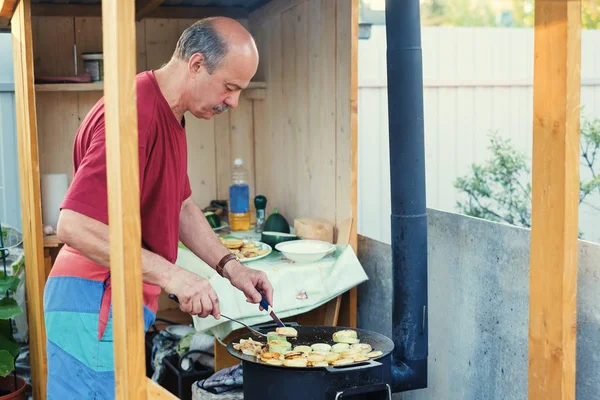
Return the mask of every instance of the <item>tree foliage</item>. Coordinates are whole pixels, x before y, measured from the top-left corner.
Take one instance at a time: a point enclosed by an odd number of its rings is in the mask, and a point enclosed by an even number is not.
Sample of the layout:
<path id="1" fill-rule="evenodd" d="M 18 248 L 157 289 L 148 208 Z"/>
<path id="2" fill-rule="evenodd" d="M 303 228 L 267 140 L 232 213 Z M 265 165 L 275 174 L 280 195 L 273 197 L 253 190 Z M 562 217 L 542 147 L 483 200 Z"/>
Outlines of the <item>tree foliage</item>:
<path id="1" fill-rule="evenodd" d="M 460 26 L 465 27 L 469 26 L 488 27 L 500 26 L 521 27 L 534 27 L 534 0 L 506 0 L 502 3 L 497 2 L 495 7 L 491 6 L 495 3 L 488 0 L 475 1 L 471 0 L 421 0 L 421 16 L 423 25 L 438 26 Z M 600 29 L 600 3 L 596 0 L 582 0 L 582 29 Z"/>
<path id="2" fill-rule="evenodd" d="M 472 164 L 470 174 L 458 178 L 454 184 L 464 198 L 456 203 L 459 212 L 475 217 L 525 227 L 531 227 L 531 170 L 529 166 L 529 160 L 521 153 L 516 150 L 509 139 L 502 138 L 496 132 L 490 135 L 489 148 L 492 156 L 483 164 Z M 580 192 L 579 201 L 580 205 L 589 196 L 595 193 L 600 194 L 600 173 L 596 164 L 600 156 L 600 119 L 595 119 L 582 121 L 580 136 L 580 177 Z"/>

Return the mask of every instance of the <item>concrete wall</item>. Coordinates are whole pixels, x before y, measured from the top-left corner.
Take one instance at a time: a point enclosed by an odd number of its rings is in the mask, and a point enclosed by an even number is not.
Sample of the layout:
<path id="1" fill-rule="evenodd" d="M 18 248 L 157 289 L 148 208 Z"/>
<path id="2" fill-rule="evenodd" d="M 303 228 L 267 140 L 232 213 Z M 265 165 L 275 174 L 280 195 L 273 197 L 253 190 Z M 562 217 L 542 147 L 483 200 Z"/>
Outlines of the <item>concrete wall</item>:
<path id="1" fill-rule="evenodd" d="M 529 268 L 529 230 L 489 222 L 459 215 L 429 209 L 428 213 L 429 281 L 429 385 L 427 389 L 398 394 L 394 398 L 409 400 L 519 400 L 527 398 Z M 600 400 L 600 245 L 580 241 L 578 290 L 577 400 Z M 359 237 L 359 257 L 371 280 L 359 286 L 358 326 L 391 336 L 391 305 L 381 301 L 391 297 L 391 261 L 390 246 L 365 237 Z"/>
<path id="2" fill-rule="evenodd" d="M 503 139 L 510 139 L 516 150 L 525 155 L 527 166 L 531 168 L 532 149 L 534 32 L 533 28 L 473 27 L 440 27 L 422 26 L 421 31 L 423 63 L 423 81 L 427 207 L 457 213 L 456 201 L 466 201 L 467 197 L 452 186 L 458 177 L 470 175 L 472 163 L 483 164 L 493 156 L 489 148 L 488 133 L 497 132 Z M 386 26 L 372 26 L 372 37 L 368 40 L 360 40 L 358 46 L 358 76 L 359 82 L 358 121 L 358 233 L 389 244 L 391 227 L 388 218 L 390 211 L 390 189 L 386 45 Z M 583 30 L 581 34 L 581 119 L 600 118 L 600 30 Z M 600 244 L 600 191 L 587 196 L 579 208 L 579 228 L 586 240 Z M 581 178 L 586 182 L 592 179 L 591 170 L 584 165 L 580 168 Z M 600 173 L 600 165 L 596 160 L 594 173 Z M 481 0 L 490 4 L 500 1 Z M 526 182 L 532 182 L 530 174 Z"/>

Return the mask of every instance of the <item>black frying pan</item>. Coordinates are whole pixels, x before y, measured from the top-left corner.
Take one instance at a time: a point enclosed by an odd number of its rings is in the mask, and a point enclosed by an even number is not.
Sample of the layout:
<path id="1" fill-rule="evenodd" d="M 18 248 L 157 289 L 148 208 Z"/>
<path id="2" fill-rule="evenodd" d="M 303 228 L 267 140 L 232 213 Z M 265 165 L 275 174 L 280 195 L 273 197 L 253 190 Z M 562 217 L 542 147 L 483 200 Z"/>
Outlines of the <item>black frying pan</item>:
<path id="1" fill-rule="evenodd" d="M 286 326 L 294 327 L 298 332 L 298 337 L 287 337 L 286 340 L 292 344 L 292 348 L 301 345 L 310 345 L 316 343 L 326 343 L 332 345 L 336 344 L 332 338 L 333 333 L 346 329 L 351 329 L 356 331 L 361 343 L 367 343 L 371 345 L 373 351 L 381 351 L 382 355 L 373 359 L 374 360 L 384 357 L 393 351 L 394 347 L 392 340 L 385 336 L 375 332 L 361 329 L 335 326 L 301 326 L 294 323 L 286 323 Z M 232 344 L 239 343 L 240 339 L 250 339 L 266 343 L 266 338 L 249 332 L 233 339 L 227 346 L 228 352 L 235 357 L 246 362 L 257 363 L 271 367 L 277 368 L 277 366 L 268 365 L 253 356 L 244 354 L 240 351 L 234 349 Z M 260 332 L 267 333 L 273 331 L 278 327 L 274 324 L 254 326 L 252 327 Z"/>

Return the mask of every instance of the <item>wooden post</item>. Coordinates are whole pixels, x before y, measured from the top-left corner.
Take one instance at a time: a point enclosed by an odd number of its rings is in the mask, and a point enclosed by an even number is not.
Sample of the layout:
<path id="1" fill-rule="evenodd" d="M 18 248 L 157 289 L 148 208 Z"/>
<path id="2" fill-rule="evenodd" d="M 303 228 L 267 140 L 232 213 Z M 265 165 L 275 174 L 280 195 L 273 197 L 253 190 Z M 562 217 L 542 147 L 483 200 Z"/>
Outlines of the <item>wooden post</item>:
<path id="1" fill-rule="evenodd" d="M 533 172 L 530 289 L 529 362 L 529 400 L 575 399 L 576 365 L 576 325 L 578 242 L 579 162 L 581 0 L 536 0 L 535 9 L 534 117 L 533 130 Z"/>
<path id="2" fill-rule="evenodd" d="M 102 6 L 103 49 L 105 76 L 105 123 L 110 242 L 110 261 L 113 313 L 116 399 L 139 400 L 147 398 L 147 383 L 145 375 L 145 365 L 141 256 L 141 232 L 136 89 L 135 79 L 136 69 L 135 0 L 103 0 Z"/>
<path id="3" fill-rule="evenodd" d="M 141 231 L 138 144 L 136 89 L 135 77 L 136 71 L 135 0 L 102 0 L 103 45 L 105 80 L 104 87 L 108 199 L 109 213 L 111 276 L 113 312 L 113 331 L 115 362 L 116 398 L 121 400 L 156 399 L 177 399 L 172 394 L 146 377 L 142 289 L 141 244 Z"/>
<path id="4" fill-rule="evenodd" d="M 339 193 L 337 208 L 346 212 L 346 206 L 341 203 L 350 200 L 349 210 L 351 217 L 349 224 L 349 244 L 358 255 L 357 224 L 357 210 L 358 132 L 358 24 L 359 0 L 338 0 L 336 4 L 336 46 L 337 56 L 336 75 L 338 80 L 337 93 L 338 103 L 337 109 L 338 127 L 342 132 L 349 132 L 349 147 L 345 146 L 346 140 L 345 136 L 339 145 L 338 150 L 343 152 L 350 151 L 349 163 L 339 164 L 338 169 L 344 170 L 350 168 L 351 179 L 349 191 Z M 343 294 L 341 303 L 336 310 L 340 314 L 337 319 L 340 325 L 355 328 L 357 324 L 357 315 L 358 291 L 356 287 Z M 346 227 L 344 222 L 337 221 L 340 231 Z M 345 159 L 345 155 L 339 158 Z"/>
<path id="5" fill-rule="evenodd" d="M 45 268 L 41 211 L 39 167 L 35 94 L 30 4 L 30 0 L 20 0 L 11 19 L 15 84 L 16 118 L 18 149 L 23 235 L 23 242 L 26 266 L 25 285 L 26 285 L 32 382 L 33 397 L 37 399 L 45 399 L 47 378 L 46 349 L 46 338 L 43 307 L 43 293 L 45 282 Z"/>

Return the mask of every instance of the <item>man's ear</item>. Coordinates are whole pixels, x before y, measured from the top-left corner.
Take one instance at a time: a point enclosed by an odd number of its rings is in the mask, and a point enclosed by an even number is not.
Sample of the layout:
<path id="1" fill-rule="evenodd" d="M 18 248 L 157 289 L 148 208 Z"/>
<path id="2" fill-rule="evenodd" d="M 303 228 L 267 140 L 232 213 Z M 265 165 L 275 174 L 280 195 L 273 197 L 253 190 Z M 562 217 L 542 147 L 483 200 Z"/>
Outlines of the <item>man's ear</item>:
<path id="1" fill-rule="evenodd" d="M 200 53 L 194 53 L 190 58 L 188 63 L 189 71 L 193 74 L 198 73 L 203 67 L 204 69 L 204 56 Z"/>

